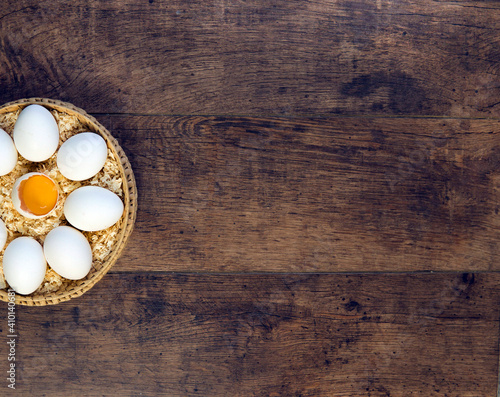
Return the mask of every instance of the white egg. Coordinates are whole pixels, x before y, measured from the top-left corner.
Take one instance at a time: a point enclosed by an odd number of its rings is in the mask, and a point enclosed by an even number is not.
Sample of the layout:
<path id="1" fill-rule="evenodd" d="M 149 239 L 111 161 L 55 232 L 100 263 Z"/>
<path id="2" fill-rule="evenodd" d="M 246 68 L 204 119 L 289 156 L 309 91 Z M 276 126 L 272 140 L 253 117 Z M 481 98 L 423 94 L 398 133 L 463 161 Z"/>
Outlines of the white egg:
<path id="1" fill-rule="evenodd" d="M 122 216 L 124 209 L 123 201 L 114 193 L 104 188 L 95 186 L 86 186 L 77 189 L 70 194 L 67 198 L 64 205 L 64 214 L 69 223 L 76 228 L 85 231 L 97 231 L 105 229 L 115 224 Z"/>
<path id="2" fill-rule="evenodd" d="M 39 162 L 44 161 L 51 157 L 57 149 L 59 142 L 59 129 L 56 121 L 50 111 L 40 105 L 33 104 L 28 106 L 22 110 L 14 126 L 13 136 L 15 145 L 19 153 L 26 159 L 33 162 Z"/>
<path id="3" fill-rule="evenodd" d="M 104 166 L 107 156 L 107 146 L 105 141 L 100 135 L 89 132 L 85 132 L 73 136 L 63 143 L 59 149 L 57 156 L 57 165 L 62 175 L 71 180 L 76 181 L 80 181 L 91 178 L 99 172 Z"/>
<path id="4" fill-rule="evenodd" d="M 73 280 L 83 279 L 90 272 L 92 261 L 92 250 L 88 241 L 84 235 L 79 231 L 69 226 L 59 226 L 48 233 L 44 241 L 43 248 L 46 260 L 52 269 L 61 276 Z"/>
<path id="5" fill-rule="evenodd" d="M 7 240 L 8 234 L 7 229 L 4 222 L 0 219 L 0 251 L 3 249 Z"/>
<path id="6" fill-rule="evenodd" d="M 12 139 L 9 134 L 0 128 L 0 176 L 6 175 L 12 171 L 15 167 L 17 163 L 18 159 L 18 154 L 16 148 Z"/>
<path id="7" fill-rule="evenodd" d="M 44 217 L 51 213 L 56 206 L 59 194 L 57 185 L 50 177 L 41 173 L 33 172 L 24 175 L 16 180 L 13 187 L 11 195 L 14 208 L 22 215 L 31 219 L 39 219 Z"/>
<path id="8" fill-rule="evenodd" d="M 10 287 L 20 294 L 27 295 L 32 293 L 40 286 L 44 279 L 46 271 L 46 261 L 43 252 L 42 246 L 34 239 L 30 237 L 19 237 L 12 241 L 7 247 L 4 253 L 3 262 L 3 270 L 5 278 Z"/>

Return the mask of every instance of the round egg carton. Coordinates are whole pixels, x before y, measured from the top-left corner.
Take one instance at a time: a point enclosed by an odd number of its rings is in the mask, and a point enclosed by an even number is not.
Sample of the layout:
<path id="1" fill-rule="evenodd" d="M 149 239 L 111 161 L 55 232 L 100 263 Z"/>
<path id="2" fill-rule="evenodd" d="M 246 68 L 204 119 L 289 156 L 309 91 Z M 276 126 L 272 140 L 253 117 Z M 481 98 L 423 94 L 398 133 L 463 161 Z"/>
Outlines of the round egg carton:
<path id="1" fill-rule="evenodd" d="M 27 106 L 33 104 L 41 105 L 50 110 L 55 110 L 76 117 L 90 131 L 100 134 L 105 140 L 109 148 L 113 153 L 116 159 L 119 159 L 119 165 L 122 181 L 124 212 L 119 222 L 119 232 L 111 251 L 104 261 L 97 266 L 93 266 L 85 278 L 78 280 L 65 280 L 57 290 L 41 294 L 34 293 L 30 295 L 24 295 L 16 294 L 15 304 L 31 306 L 39 306 L 56 304 L 80 296 L 94 286 L 110 269 L 117 261 L 131 233 L 135 222 L 137 209 L 137 189 L 133 171 L 125 153 L 116 140 L 98 121 L 83 110 L 69 103 L 45 98 L 27 98 L 4 104 L 0 108 L 0 115 L 21 110 Z M 0 289 L 0 300 L 8 302 L 10 301 L 7 289 Z"/>

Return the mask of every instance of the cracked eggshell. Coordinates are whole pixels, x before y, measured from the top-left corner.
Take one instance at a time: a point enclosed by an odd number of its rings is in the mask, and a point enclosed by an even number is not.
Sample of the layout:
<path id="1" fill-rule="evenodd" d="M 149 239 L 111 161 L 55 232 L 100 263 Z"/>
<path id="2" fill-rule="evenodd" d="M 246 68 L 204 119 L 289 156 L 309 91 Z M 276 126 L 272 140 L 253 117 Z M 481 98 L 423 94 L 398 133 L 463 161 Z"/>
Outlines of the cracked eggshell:
<path id="1" fill-rule="evenodd" d="M 46 177 L 54 183 L 55 188 L 58 189 L 57 184 L 48 176 L 42 173 L 35 172 L 31 172 L 24 175 L 18 178 L 14 184 L 11 194 L 12 203 L 17 212 L 27 218 L 32 219 L 40 219 L 45 217 L 52 213 L 57 204 L 59 197 L 59 191 L 57 190 L 56 201 L 54 205 L 50 210 L 50 211 L 42 215 L 36 215 L 23 208 L 23 197 L 21 197 L 20 188 L 23 181 L 27 180 L 31 177 L 36 175 L 40 175 Z"/>

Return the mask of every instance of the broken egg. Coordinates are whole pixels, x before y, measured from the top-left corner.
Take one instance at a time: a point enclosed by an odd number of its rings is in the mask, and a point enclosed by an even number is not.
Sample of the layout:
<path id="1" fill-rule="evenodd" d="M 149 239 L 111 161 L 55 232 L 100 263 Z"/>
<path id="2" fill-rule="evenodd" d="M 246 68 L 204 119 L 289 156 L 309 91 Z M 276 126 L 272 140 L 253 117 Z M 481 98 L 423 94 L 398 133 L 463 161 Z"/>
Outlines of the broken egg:
<path id="1" fill-rule="evenodd" d="M 58 189 L 56 184 L 51 178 L 44 174 L 36 172 L 32 172 L 24 175 L 16 180 L 12 192 L 11 196 L 14 207 L 21 215 L 31 219 L 38 219 L 48 215 L 56 206 L 58 198 Z"/>

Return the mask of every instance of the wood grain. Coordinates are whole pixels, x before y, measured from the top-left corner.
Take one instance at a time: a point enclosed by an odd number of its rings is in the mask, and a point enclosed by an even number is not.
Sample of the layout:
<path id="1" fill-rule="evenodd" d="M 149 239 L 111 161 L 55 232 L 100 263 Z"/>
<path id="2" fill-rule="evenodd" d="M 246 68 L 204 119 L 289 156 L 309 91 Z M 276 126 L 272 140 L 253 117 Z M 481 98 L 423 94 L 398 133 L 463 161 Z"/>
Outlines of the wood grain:
<path id="1" fill-rule="evenodd" d="M 17 395 L 58 396 L 76 395 L 82 391 L 88 396 L 263 396 L 345 396 L 424 396 L 428 397 L 457 396 L 463 397 L 494 396 L 497 384 L 499 316 L 499 274 L 433 275 L 207 275 L 173 274 L 109 274 L 89 292 L 76 300 L 49 307 L 19 307 L 17 352 L 18 376 Z M 6 357 L 7 345 L 0 343 L 0 355 Z M 6 360 L 0 360 L 0 369 L 5 370 Z M 4 319 L 6 307 L 2 304 L 0 311 Z"/>
<path id="2" fill-rule="evenodd" d="M 244 1 L 208 0 L 194 2 L 149 0 L 75 1 L 19 0 L 0 4 L 0 84 L 10 89 L 0 92 L 0 103 L 29 96 L 40 96 L 65 100 L 94 113 L 200 114 L 251 115 L 390 114 L 441 115 L 460 117 L 498 117 L 500 113 L 498 74 L 500 62 L 499 29 L 500 7 L 497 2 L 360 0 L 319 1 L 261 0 Z"/>
<path id="3" fill-rule="evenodd" d="M 114 271 L 301 272 L 406 271 L 475 271 L 498 270 L 500 231 L 499 203 L 500 169 L 500 122 L 489 120 L 386 118 L 357 118 L 343 117 L 319 119 L 128 116 L 101 116 L 100 120 L 118 139 L 129 156 L 137 179 L 139 194 L 139 210 L 135 231 Z"/>
<path id="4" fill-rule="evenodd" d="M 169 0 L 73 0 L 21 0 L 0 3 L 0 103 L 31 96 L 62 99 L 93 113 L 116 136 L 130 158 L 139 186 L 139 210 L 136 228 L 123 255 L 108 275 L 82 297 L 51 307 L 17 307 L 17 391 L 11 395 L 56 396 L 105 396 L 406 397 L 480 397 L 497 395 L 499 344 L 500 147 L 499 143 L 500 5 L 497 1 L 295 0 Z M 0 371 L 7 370 L 7 307 L 0 304 Z M 6 379 L 0 394 L 9 396 Z"/>

